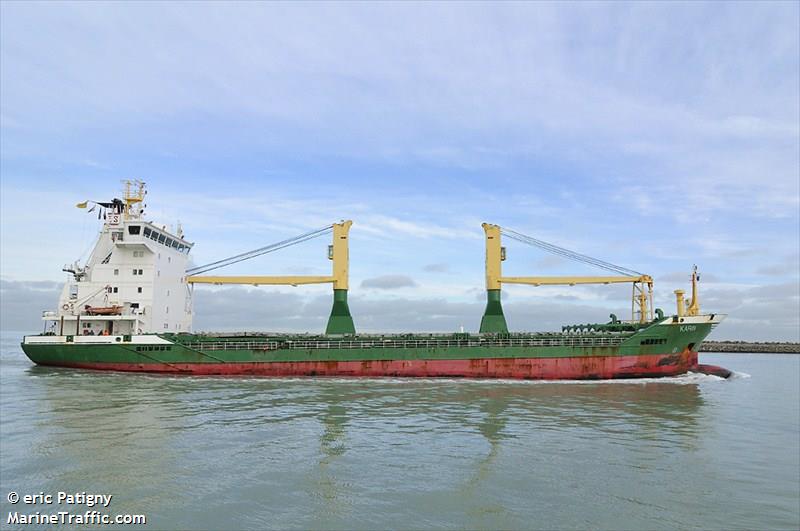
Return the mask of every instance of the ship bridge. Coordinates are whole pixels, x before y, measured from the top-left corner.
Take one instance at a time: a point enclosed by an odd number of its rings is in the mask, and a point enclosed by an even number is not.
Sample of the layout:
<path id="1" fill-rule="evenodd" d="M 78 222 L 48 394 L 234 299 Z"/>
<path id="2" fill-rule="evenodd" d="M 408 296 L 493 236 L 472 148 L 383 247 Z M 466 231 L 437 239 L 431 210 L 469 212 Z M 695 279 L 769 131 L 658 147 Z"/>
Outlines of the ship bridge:
<path id="1" fill-rule="evenodd" d="M 192 308 L 192 293 L 185 279 L 186 266 L 193 243 L 186 239 L 180 226 L 176 230 L 145 220 L 145 183 L 138 181 L 124 181 L 123 199 L 114 199 L 110 201 L 84 201 L 75 206 L 95 214 L 103 223 L 94 248 L 83 266 L 76 263 L 62 268 L 72 276 L 63 288 L 56 311 L 44 311 L 45 332 L 61 335 L 97 335 L 102 334 L 121 335 L 160 332 L 191 332 Z"/>

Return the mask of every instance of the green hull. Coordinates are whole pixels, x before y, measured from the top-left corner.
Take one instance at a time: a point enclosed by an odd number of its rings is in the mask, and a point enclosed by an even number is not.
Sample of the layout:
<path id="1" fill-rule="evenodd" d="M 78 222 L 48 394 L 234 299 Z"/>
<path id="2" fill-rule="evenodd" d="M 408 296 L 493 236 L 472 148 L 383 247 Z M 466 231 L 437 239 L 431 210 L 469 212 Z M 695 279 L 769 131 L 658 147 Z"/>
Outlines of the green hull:
<path id="1" fill-rule="evenodd" d="M 713 322 L 683 326 L 668 319 L 636 330 L 622 333 L 570 334 L 506 334 L 490 335 L 456 334 L 448 336 L 374 336 L 362 335 L 334 338 L 323 336 L 281 335 L 258 335 L 220 336 L 172 334 L 110 338 L 89 338 L 70 338 L 41 336 L 27 337 L 21 346 L 31 360 L 42 365 L 153 372 L 179 372 L 209 374 L 323 375 L 366 375 L 453 376 L 543 378 L 587 378 L 674 374 L 688 370 L 696 361 L 696 351 L 713 326 Z"/>

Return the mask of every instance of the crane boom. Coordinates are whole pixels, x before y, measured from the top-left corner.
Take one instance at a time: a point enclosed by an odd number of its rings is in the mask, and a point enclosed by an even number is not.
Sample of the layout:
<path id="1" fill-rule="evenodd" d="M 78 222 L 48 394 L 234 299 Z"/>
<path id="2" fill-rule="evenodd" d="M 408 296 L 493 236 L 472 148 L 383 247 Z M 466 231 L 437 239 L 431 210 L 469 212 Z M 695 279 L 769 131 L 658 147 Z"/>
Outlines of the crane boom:
<path id="1" fill-rule="evenodd" d="M 498 282 L 509 284 L 522 284 L 538 286 L 543 285 L 565 285 L 594 284 L 638 283 L 636 282 L 652 284 L 653 280 L 649 275 L 643 275 L 641 276 L 600 276 L 596 277 L 590 276 L 566 277 L 500 277 Z"/>
<path id="2" fill-rule="evenodd" d="M 196 268 L 188 272 L 205 272 L 246 260 L 308 240 L 326 232 L 332 228 L 332 243 L 329 247 L 328 257 L 332 262 L 332 274 L 328 276 L 210 276 L 190 275 L 185 278 L 188 284 L 204 284 L 227 285 L 232 284 L 255 285 L 303 285 L 329 283 L 333 284 L 334 298 L 333 306 L 326 330 L 326 334 L 355 334 L 355 329 L 347 301 L 347 295 L 349 284 L 349 254 L 348 237 L 352 221 L 348 220 L 284 241 Z"/>
<path id="3" fill-rule="evenodd" d="M 609 284 L 628 283 L 632 284 L 631 310 L 632 319 L 643 323 L 653 319 L 653 281 L 652 277 L 627 268 L 569 250 L 494 224 L 484 223 L 486 243 L 486 275 L 487 305 L 481 323 L 480 332 L 508 333 L 507 327 L 501 301 L 501 284 L 517 284 L 537 286 L 548 285 L 564 285 Z M 573 276 L 533 277 L 502 277 L 502 263 L 506 258 L 506 253 L 501 241 L 502 233 L 513 239 L 569 259 L 595 266 L 618 274 L 618 276 Z"/>
<path id="4" fill-rule="evenodd" d="M 189 276 L 186 281 L 193 284 L 212 284 L 219 285 L 228 284 L 251 285 L 255 286 L 264 285 L 290 285 L 295 286 L 299 285 L 312 284 L 331 283 L 335 281 L 334 276 Z"/>

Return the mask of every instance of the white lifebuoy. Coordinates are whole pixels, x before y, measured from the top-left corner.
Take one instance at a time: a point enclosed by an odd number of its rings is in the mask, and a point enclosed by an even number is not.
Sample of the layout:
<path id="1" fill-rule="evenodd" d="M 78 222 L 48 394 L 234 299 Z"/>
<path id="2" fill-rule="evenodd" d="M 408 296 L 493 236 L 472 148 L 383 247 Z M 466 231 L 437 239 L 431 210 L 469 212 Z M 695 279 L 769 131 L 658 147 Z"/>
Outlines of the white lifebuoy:
<path id="1" fill-rule="evenodd" d="M 62 307 L 63 310 L 68 310 L 70 306 L 68 305 L 70 304 L 63 304 Z"/>

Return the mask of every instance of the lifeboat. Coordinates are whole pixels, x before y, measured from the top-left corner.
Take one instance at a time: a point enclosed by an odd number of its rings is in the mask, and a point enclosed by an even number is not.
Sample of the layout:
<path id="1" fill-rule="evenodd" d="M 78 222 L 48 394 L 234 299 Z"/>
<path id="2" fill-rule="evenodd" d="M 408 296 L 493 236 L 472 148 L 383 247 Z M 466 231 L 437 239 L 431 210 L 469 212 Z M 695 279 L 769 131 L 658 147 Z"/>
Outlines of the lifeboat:
<path id="1" fill-rule="evenodd" d="M 87 315 L 93 316 L 98 315 L 121 315 L 122 313 L 123 306 L 117 305 L 110 306 L 106 307 L 93 307 L 88 305 L 84 308 Z"/>

